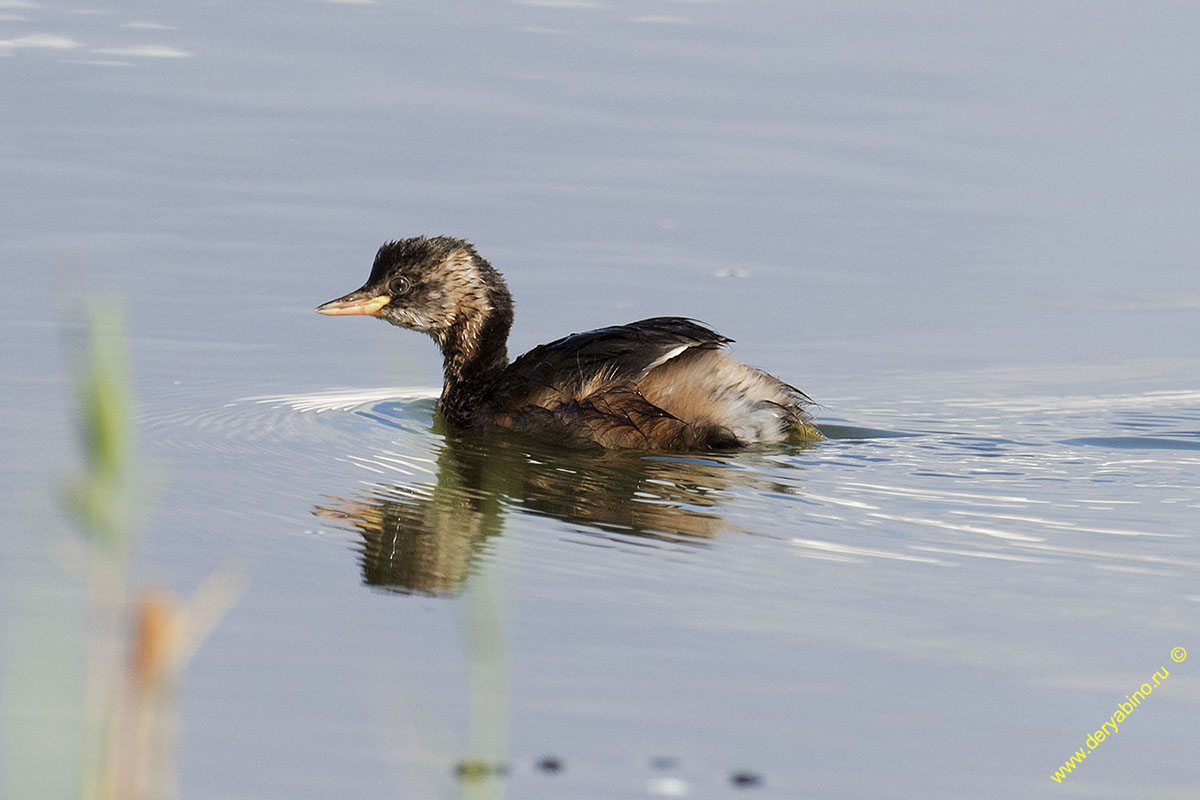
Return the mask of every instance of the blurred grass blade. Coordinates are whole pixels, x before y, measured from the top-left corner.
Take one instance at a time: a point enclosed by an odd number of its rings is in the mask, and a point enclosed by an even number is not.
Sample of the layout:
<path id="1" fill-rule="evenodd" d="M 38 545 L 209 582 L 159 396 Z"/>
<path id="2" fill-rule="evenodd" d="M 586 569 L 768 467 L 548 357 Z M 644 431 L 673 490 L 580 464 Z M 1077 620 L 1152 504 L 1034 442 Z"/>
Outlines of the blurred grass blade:
<path id="1" fill-rule="evenodd" d="M 132 411 L 129 392 L 130 376 L 125 343 L 123 314 L 115 304 L 90 306 L 84 349 L 74 366 L 85 473 L 68 488 L 68 507 L 85 536 L 115 557 L 127 550 L 131 513 L 131 468 Z"/>

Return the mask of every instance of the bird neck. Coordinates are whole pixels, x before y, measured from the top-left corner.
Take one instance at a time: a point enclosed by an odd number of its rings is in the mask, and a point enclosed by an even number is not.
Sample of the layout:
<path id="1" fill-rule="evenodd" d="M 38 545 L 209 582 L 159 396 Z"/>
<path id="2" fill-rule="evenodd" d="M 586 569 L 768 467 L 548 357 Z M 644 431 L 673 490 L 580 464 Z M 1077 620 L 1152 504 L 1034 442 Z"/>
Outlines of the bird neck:
<path id="1" fill-rule="evenodd" d="M 464 422 L 481 403 L 492 385 L 508 364 L 507 341 L 512 323 L 512 305 L 507 290 L 500 286 L 497 291 L 489 292 L 488 301 L 459 318 L 443 331 L 439 339 L 444 361 L 444 381 L 439 406 L 444 416 L 455 422 Z"/>

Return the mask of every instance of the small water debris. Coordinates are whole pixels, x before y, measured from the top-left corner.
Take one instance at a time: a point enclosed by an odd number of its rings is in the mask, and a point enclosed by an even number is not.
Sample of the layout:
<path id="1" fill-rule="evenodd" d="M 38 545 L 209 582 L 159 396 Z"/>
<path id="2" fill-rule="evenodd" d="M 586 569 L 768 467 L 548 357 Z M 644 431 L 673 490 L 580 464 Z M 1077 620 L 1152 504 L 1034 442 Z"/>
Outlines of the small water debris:
<path id="1" fill-rule="evenodd" d="M 510 767 L 504 762 L 490 762 L 478 759 L 465 759 L 458 762 L 454 768 L 455 776 L 464 783 L 473 783 L 482 781 L 490 777 L 507 775 Z"/>
<path id="2" fill-rule="evenodd" d="M 565 769 L 565 763 L 557 757 L 552 756 L 546 756 L 538 760 L 535 764 L 535 768 L 542 772 L 550 774 L 557 774 L 561 772 Z"/>
<path id="3" fill-rule="evenodd" d="M 690 794 L 691 786 L 687 781 L 677 777 L 662 777 L 652 779 L 647 782 L 646 790 L 649 794 L 664 797 L 685 797 Z"/>
<path id="4" fill-rule="evenodd" d="M 756 788 L 763 784 L 763 776 L 754 772 L 743 770 L 732 772 L 729 779 L 732 786 L 739 788 Z"/>

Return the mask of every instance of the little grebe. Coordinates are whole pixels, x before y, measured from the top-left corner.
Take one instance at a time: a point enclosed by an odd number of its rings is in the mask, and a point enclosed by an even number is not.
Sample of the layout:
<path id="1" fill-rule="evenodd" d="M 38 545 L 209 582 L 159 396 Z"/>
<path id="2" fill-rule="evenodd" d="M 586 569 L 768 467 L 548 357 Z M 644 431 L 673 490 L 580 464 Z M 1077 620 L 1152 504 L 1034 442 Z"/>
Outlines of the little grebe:
<path id="1" fill-rule="evenodd" d="M 822 439 L 805 408 L 813 402 L 801 391 L 760 370 L 732 359 L 721 347 L 731 340 L 690 319 L 658 317 L 572 335 L 537 347 L 510 363 L 506 343 L 513 319 L 513 302 L 502 276 L 464 240 L 447 237 L 416 237 L 384 244 L 377 253 L 369 279 L 361 288 L 315 309 L 325 315 L 367 315 L 429 334 L 443 350 L 445 379 L 438 407 L 446 419 L 458 425 L 504 428 L 572 446 L 688 451 L 731 448 L 758 442 Z"/>

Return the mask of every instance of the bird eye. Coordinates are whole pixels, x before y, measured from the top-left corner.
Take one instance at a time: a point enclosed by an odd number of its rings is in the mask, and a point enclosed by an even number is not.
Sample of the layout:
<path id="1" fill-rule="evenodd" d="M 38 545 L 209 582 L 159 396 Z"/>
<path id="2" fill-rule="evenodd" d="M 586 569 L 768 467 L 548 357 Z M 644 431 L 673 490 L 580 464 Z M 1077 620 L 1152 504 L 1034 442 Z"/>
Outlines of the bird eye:
<path id="1" fill-rule="evenodd" d="M 404 295 L 409 290 L 411 285 L 409 279 L 403 276 L 398 276 L 393 278 L 389 285 L 390 293 L 394 296 Z"/>

